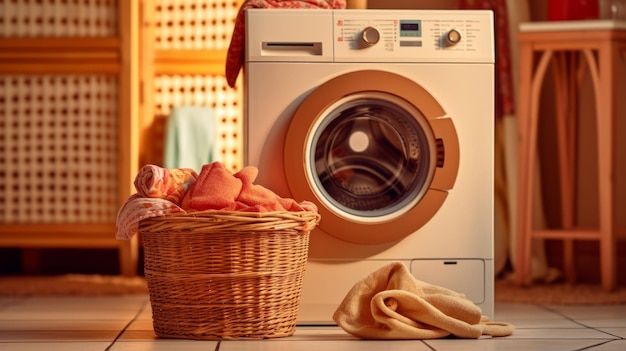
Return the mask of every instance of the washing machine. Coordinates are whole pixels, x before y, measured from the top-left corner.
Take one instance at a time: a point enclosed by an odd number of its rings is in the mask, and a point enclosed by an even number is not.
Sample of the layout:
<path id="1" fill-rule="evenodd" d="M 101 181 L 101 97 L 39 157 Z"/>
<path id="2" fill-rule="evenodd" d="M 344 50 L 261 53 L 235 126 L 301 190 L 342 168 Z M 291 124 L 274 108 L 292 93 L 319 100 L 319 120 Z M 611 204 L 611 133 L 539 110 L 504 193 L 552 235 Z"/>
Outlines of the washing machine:
<path id="1" fill-rule="evenodd" d="M 298 324 L 332 324 L 332 314 L 354 284 L 370 273 L 391 262 L 403 262 L 417 279 L 463 293 L 481 308 L 484 314 L 493 317 L 494 105 L 494 50 L 493 15 L 491 11 L 423 10 L 375 10 L 249 9 L 246 15 L 246 36 L 244 70 L 244 163 L 259 168 L 257 182 L 282 196 L 316 203 L 322 216 L 319 225 L 310 235 L 309 258 L 304 279 Z"/>

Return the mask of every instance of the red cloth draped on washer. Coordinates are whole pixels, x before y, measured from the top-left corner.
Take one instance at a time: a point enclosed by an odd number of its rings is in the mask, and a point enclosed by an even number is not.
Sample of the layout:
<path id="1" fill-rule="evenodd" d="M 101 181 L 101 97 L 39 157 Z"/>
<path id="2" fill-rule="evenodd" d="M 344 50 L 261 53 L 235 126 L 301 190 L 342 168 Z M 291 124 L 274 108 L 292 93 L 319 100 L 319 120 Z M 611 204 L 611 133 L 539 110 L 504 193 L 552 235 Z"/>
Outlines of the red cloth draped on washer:
<path id="1" fill-rule="evenodd" d="M 243 3 L 237 15 L 230 45 L 228 51 L 225 69 L 225 73 L 229 86 L 234 87 L 240 70 L 243 65 L 244 60 L 245 30 L 245 11 L 250 8 L 309 8 L 332 9 L 342 9 L 346 7 L 346 0 L 248 0 Z"/>

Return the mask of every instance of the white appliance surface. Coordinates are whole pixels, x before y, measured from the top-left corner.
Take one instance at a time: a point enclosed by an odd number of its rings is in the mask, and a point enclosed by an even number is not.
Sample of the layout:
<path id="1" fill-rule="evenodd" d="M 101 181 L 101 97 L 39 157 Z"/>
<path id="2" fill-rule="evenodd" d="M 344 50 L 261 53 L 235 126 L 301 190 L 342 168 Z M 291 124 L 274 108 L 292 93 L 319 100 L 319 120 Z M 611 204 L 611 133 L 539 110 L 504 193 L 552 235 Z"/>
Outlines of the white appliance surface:
<path id="1" fill-rule="evenodd" d="M 318 228 L 312 232 L 309 257 L 302 295 L 299 324 L 329 324 L 335 309 L 355 282 L 387 263 L 398 261 L 405 263 L 418 279 L 464 293 L 482 309 L 484 314 L 493 317 L 493 201 L 494 197 L 493 158 L 494 79 L 493 16 L 490 11 L 386 10 L 293 10 L 251 9 L 247 11 L 246 57 L 244 70 L 245 88 L 245 134 L 244 163 L 260 168 L 257 182 L 285 197 L 292 197 L 284 169 L 285 136 L 294 113 L 311 92 L 327 81 L 346 73 L 367 70 L 381 70 L 411 79 L 428 91 L 439 103 L 454 123 L 460 150 L 458 173 L 453 187 L 439 210 L 425 225 L 401 240 L 382 244 L 357 244 L 338 239 Z M 366 31 L 370 41 L 370 46 L 360 39 Z M 350 221 L 346 220 L 344 230 L 351 230 Z"/>

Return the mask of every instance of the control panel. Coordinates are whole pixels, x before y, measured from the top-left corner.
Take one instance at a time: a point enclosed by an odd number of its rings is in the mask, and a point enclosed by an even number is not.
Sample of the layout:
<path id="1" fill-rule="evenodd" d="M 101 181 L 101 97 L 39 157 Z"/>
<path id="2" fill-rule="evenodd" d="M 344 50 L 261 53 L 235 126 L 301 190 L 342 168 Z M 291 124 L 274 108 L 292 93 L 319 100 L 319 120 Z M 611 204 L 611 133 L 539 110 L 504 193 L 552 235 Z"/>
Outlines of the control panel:
<path id="1" fill-rule="evenodd" d="M 249 9 L 246 13 L 246 25 L 254 27 L 254 31 L 249 32 L 246 38 L 246 60 L 251 61 L 337 62 L 467 62 L 494 63 L 493 42 L 493 12 L 485 10 L 329 10 L 285 9 L 276 10 Z"/>
<path id="2" fill-rule="evenodd" d="M 360 57 L 386 57 L 401 61 L 418 59 L 422 60 L 435 59 L 439 60 L 464 58 L 472 60 L 493 59 L 492 44 L 492 13 L 488 11 L 404 11 L 391 10 L 374 12 L 354 11 L 334 11 L 334 52 L 336 61 L 351 60 Z"/>

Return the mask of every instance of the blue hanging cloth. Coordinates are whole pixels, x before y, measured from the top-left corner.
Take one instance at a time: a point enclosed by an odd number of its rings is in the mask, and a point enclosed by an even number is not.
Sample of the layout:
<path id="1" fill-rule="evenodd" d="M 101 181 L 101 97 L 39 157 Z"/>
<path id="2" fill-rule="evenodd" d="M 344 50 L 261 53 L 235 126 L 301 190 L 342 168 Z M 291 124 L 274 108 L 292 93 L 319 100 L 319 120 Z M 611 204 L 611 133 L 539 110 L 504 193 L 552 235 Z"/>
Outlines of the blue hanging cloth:
<path id="1" fill-rule="evenodd" d="M 213 150 L 216 136 L 215 125 L 215 111 L 211 108 L 200 106 L 179 106 L 173 108 L 167 121 L 165 136 L 164 159 L 164 168 L 190 168 L 199 172 L 204 164 L 212 163 L 213 159 Z"/>

